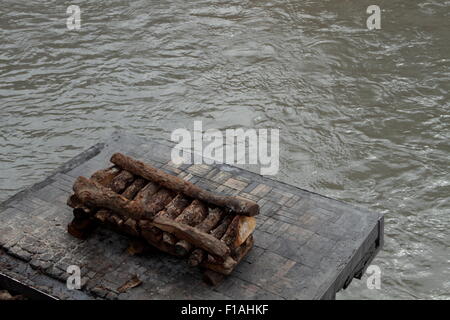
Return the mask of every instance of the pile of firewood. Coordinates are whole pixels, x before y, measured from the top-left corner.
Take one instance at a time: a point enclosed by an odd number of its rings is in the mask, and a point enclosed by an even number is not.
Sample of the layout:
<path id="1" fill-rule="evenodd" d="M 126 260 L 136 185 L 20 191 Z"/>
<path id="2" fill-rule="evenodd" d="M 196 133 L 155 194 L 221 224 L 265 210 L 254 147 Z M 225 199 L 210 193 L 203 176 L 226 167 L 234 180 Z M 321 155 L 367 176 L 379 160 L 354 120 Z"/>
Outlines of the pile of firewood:
<path id="1" fill-rule="evenodd" d="M 201 266 L 205 271 L 204 280 L 215 285 L 225 275 L 229 275 L 240 261 L 253 246 L 253 232 L 257 223 L 253 216 L 259 214 L 259 207 L 255 202 L 238 197 L 230 197 L 214 194 L 178 177 L 117 152 L 111 157 L 112 167 L 95 172 L 90 179 L 79 176 L 73 187 L 74 193 L 68 200 L 68 205 L 73 208 L 74 218 L 68 227 L 68 233 L 83 240 L 100 224 L 109 226 L 118 231 L 144 240 L 158 249 L 173 255 L 187 258 L 189 266 Z"/>

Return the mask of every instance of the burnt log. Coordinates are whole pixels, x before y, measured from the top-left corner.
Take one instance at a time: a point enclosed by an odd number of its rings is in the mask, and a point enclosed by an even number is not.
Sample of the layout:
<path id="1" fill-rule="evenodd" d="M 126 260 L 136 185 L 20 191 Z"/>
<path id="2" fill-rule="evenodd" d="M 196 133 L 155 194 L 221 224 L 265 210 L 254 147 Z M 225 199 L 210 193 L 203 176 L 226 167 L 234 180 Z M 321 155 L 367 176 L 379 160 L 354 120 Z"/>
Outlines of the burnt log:
<path id="1" fill-rule="evenodd" d="M 239 214 L 250 216 L 258 215 L 259 211 L 259 207 L 257 203 L 240 197 L 231 197 L 216 195 L 197 186 L 190 182 L 176 176 L 171 175 L 161 170 L 129 157 L 120 153 L 115 153 L 111 158 L 111 162 L 124 169 L 135 174 L 176 192 L 180 192 L 190 197 L 195 198 L 215 206 L 225 207 Z"/>

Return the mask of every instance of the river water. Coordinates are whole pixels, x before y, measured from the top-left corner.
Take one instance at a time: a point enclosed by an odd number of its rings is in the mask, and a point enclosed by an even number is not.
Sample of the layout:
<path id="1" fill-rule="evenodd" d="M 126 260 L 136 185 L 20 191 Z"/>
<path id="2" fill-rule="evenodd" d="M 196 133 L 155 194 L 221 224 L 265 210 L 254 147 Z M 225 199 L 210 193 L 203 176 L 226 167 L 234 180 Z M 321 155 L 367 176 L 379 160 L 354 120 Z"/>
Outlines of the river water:
<path id="1" fill-rule="evenodd" d="M 356 280 L 337 298 L 400 299 L 417 298 L 450 299 L 449 243 L 450 187 L 449 159 L 450 153 L 450 1 L 436 0 L 318 1 L 259 0 L 249 1 L 124 0 L 98 1 L 14 1 L 0 0 L 0 202 L 26 186 L 38 182 L 59 165 L 118 129 L 160 141 L 168 140 L 174 128 L 192 128 L 194 120 L 202 120 L 205 128 L 280 128 L 280 170 L 275 179 L 386 214 L 385 246 L 373 263 L 381 268 L 381 289 L 368 290 L 365 277 L 360 281 Z M 70 3 L 81 7 L 81 30 L 67 30 L 66 9 Z M 381 7 L 381 30 L 368 31 L 366 9 L 372 3 Z"/>

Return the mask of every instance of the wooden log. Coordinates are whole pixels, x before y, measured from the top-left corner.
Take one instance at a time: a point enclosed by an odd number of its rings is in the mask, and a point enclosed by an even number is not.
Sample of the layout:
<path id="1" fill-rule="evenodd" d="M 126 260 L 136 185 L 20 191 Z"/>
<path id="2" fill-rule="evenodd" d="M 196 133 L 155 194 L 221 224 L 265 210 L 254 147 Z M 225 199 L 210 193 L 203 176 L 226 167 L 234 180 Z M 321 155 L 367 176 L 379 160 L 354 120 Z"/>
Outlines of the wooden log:
<path id="1" fill-rule="evenodd" d="M 77 208 L 85 208 L 79 199 L 73 194 L 68 198 L 67 203 L 67 205 L 74 209 Z"/>
<path id="2" fill-rule="evenodd" d="M 185 240 L 191 243 L 195 246 L 205 250 L 210 253 L 216 258 L 222 260 L 230 254 L 230 249 L 226 245 L 226 244 L 209 234 L 200 231 L 195 228 L 164 217 L 156 217 L 150 222 L 155 226 L 164 231 L 169 232 L 173 234 L 177 237 L 181 239 Z"/>
<path id="3" fill-rule="evenodd" d="M 164 213 L 160 212 L 173 200 L 174 196 L 173 192 L 165 188 L 161 188 L 149 199 L 150 205 L 146 209 L 154 215 L 160 215 Z M 155 239 L 162 240 L 163 232 L 154 226 L 149 229 L 145 232 L 153 232 Z"/>
<path id="4" fill-rule="evenodd" d="M 147 212 L 145 207 L 138 201 L 131 201 L 91 180 L 84 177 L 79 177 L 76 181 L 73 188 L 78 198 L 85 204 L 90 206 L 107 208 L 126 218 L 150 220 L 152 225 L 164 231 L 172 233 L 177 237 L 185 240 L 202 249 L 209 252 L 220 260 L 229 255 L 230 251 L 226 244 L 209 234 L 200 231 L 187 225 L 162 217 L 156 217 L 151 213 Z"/>
<path id="5" fill-rule="evenodd" d="M 106 209 L 99 209 L 95 214 L 95 218 L 101 222 L 102 223 L 106 222 L 108 218 L 111 213 L 112 212 Z"/>
<path id="6" fill-rule="evenodd" d="M 145 209 L 153 215 L 155 215 L 161 211 L 171 202 L 174 197 L 174 193 L 171 191 L 165 188 L 160 188 L 149 200 L 149 206 Z"/>
<path id="7" fill-rule="evenodd" d="M 196 226 L 199 230 L 207 233 L 214 229 L 223 217 L 224 217 L 225 213 L 221 208 L 214 208 L 210 210 L 207 216 L 201 223 Z"/>
<path id="8" fill-rule="evenodd" d="M 150 244 L 161 251 L 168 253 L 172 255 L 176 255 L 175 248 L 175 246 L 173 245 L 168 244 L 164 242 L 156 235 L 152 232 L 148 232 L 147 230 L 152 230 L 150 229 L 155 227 L 151 224 L 149 220 L 141 220 L 137 223 L 139 224 L 139 228 L 141 231 L 141 236 Z"/>
<path id="9" fill-rule="evenodd" d="M 218 208 L 210 209 L 209 212 L 205 219 L 204 219 L 198 224 L 194 226 L 200 231 L 207 233 L 215 227 L 219 222 L 225 213 L 222 209 Z M 193 246 L 188 242 L 184 240 L 180 240 L 176 245 L 176 251 L 180 256 L 184 256 L 188 254 L 192 250 Z"/>
<path id="10" fill-rule="evenodd" d="M 175 236 L 170 233 L 167 232 L 163 232 L 163 239 L 162 237 L 163 242 L 164 242 L 169 245 L 175 246 L 175 244 L 179 241 Z"/>
<path id="11" fill-rule="evenodd" d="M 192 244 L 191 244 L 185 240 L 180 240 L 176 242 L 175 246 L 176 252 L 178 256 L 183 257 L 187 256 L 192 249 L 193 248 Z"/>
<path id="12" fill-rule="evenodd" d="M 230 215 L 226 215 L 222 220 L 219 225 L 210 232 L 211 235 L 218 239 L 220 239 L 225 233 L 227 229 L 233 218 L 234 217 Z M 204 260 L 207 255 L 204 250 L 198 248 L 193 251 L 188 259 L 188 264 L 193 267 L 197 266 Z"/>
<path id="13" fill-rule="evenodd" d="M 122 194 L 122 196 L 123 196 L 128 199 L 134 199 L 137 194 L 143 187 L 147 185 L 148 182 L 145 180 L 141 178 L 137 178 L 137 179 L 133 181 L 131 185 L 128 186 Z"/>
<path id="14" fill-rule="evenodd" d="M 67 203 L 67 205 L 72 208 L 73 208 L 73 214 L 75 218 L 86 219 L 90 218 L 92 215 L 92 210 L 89 208 L 85 207 L 77 197 L 73 194 L 68 198 Z"/>
<path id="15" fill-rule="evenodd" d="M 91 179 L 92 179 L 105 186 L 110 186 L 112 182 L 113 179 L 119 174 L 120 170 L 117 166 L 113 166 L 106 169 L 102 169 L 97 171 L 91 175 Z"/>
<path id="16" fill-rule="evenodd" d="M 106 169 L 99 170 L 95 172 L 92 174 L 91 179 L 101 184 L 101 185 L 109 187 L 111 184 L 113 179 L 119 174 L 120 170 L 118 167 L 114 166 Z M 79 208 L 87 211 L 91 211 L 89 208 L 85 207 L 79 199 L 73 194 L 68 198 L 67 205 L 75 209 Z"/>
<path id="17" fill-rule="evenodd" d="M 94 181 L 80 176 L 75 182 L 73 188 L 77 197 L 87 206 L 100 207 L 112 210 L 125 218 L 143 219 L 144 218 L 150 219 L 152 216 L 146 214 L 144 205 L 139 201 L 131 201 Z"/>
<path id="18" fill-rule="evenodd" d="M 156 184 L 152 182 L 148 182 L 148 184 L 138 192 L 139 193 L 135 196 L 134 201 L 139 202 L 141 205 L 146 206 L 150 204 L 150 200 L 153 195 L 159 190 L 159 186 Z"/>
<path id="19" fill-rule="evenodd" d="M 177 194 L 177 196 L 167 205 L 165 209 L 158 213 L 158 216 L 162 216 L 171 219 L 176 219 L 182 212 L 182 211 L 193 201 L 182 194 Z M 168 245 L 174 246 L 178 240 L 176 237 L 169 233 L 163 231 L 163 236 L 162 240 Z"/>
<path id="20" fill-rule="evenodd" d="M 75 218 L 86 219 L 90 219 L 92 215 L 91 214 L 91 210 L 87 210 L 87 207 L 86 209 L 80 208 L 76 208 L 74 209 L 73 210 L 73 215 Z"/>
<path id="21" fill-rule="evenodd" d="M 159 169 L 155 168 L 140 161 L 131 158 L 120 153 L 116 153 L 111 157 L 111 162 L 137 175 L 161 185 L 162 186 L 177 192 L 180 192 L 190 197 L 195 198 L 213 205 L 221 207 L 225 207 L 239 214 L 251 216 L 257 215 L 259 212 L 259 207 L 257 203 L 240 197 L 227 197 L 214 194 L 176 176 L 171 175 Z"/>
<path id="22" fill-rule="evenodd" d="M 177 221 L 177 222 L 191 226 L 194 226 L 198 224 L 206 217 L 207 213 L 207 207 L 201 202 L 197 200 L 194 200 L 189 206 L 185 208 L 181 214 L 174 220 Z"/>
<path id="23" fill-rule="evenodd" d="M 74 217 L 73 221 L 69 223 L 67 231 L 73 236 L 80 239 L 86 239 L 90 234 L 95 229 L 97 224 L 95 220 L 92 219 L 92 215 L 95 210 L 87 207 L 83 204 L 79 198 L 74 194 L 69 197 L 67 204 L 73 208 Z M 114 166 L 109 168 L 96 171 L 92 174 L 91 179 L 98 182 L 100 184 L 106 186 L 110 186 L 113 180 L 118 174 L 120 170 L 118 167 Z"/>
<path id="24" fill-rule="evenodd" d="M 198 225 L 204 220 L 208 213 L 208 209 L 201 201 L 195 200 L 174 220 L 176 221 L 193 227 Z M 188 242 L 184 240 L 180 240 L 175 244 L 177 255 L 183 257 L 189 253 L 191 247 Z"/>
<path id="25" fill-rule="evenodd" d="M 114 177 L 111 183 L 111 189 L 117 193 L 122 193 L 126 188 L 129 184 L 131 184 L 134 179 L 134 175 L 126 170 L 122 170 L 116 177 Z"/>
<path id="26" fill-rule="evenodd" d="M 233 218 L 233 220 L 228 227 L 227 230 L 221 239 L 223 241 L 232 249 L 239 247 L 243 243 L 244 243 L 247 238 L 252 234 L 256 227 L 256 220 L 254 217 L 242 216 L 238 215 Z"/>
<path id="27" fill-rule="evenodd" d="M 126 197 L 117 195 L 114 191 L 120 191 L 123 187 L 125 181 L 128 182 L 129 175 L 123 175 L 119 174 L 113 182 L 111 186 L 111 190 L 107 190 L 94 182 L 81 177 L 75 182 L 74 189 L 77 195 L 76 187 L 84 192 L 85 196 L 97 198 L 94 205 L 91 199 L 87 199 L 87 204 L 107 208 L 99 210 L 96 215 L 96 218 L 101 221 L 109 221 L 111 225 L 121 228 L 126 232 L 133 235 L 139 235 L 137 225 L 135 221 L 129 219 L 134 217 L 129 215 L 136 207 L 138 211 L 149 204 L 153 204 L 148 209 L 148 213 L 152 214 L 162 206 L 166 204 L 170 201 L 170 191 L 162 191 L 157 195 L 159 187 L 155 184 L 150 182 L 136 194 L 138 189 L 144 184 L 142 178 L 131 184 L 123 193 Z M 135 195 L 136 202 L 127 202 L 125 198 Z M 124 210 L 128 210 L 128 214 L 124 214 Z M 142 218 L 141 214 L 135 218 Z"/>
<path id="28" fill-rule="evenodd" d="M 149 220 L 140 220 L 138 223 L 141 235 L 152 244 L 161 242 L 162 238 L 162 231 L 157 228 L 153 225 L 151 224 Z"/>
<path id="29" fill-rule="evenodd" d="M 205 251 L 199 248 L 196 248 L 190 255 L 187 262 L 189 266 L 190 266 L 194 267 L 199 265 L 205 258 L 206 254 Z"/>
<path id="30" fill-rule="evenodd" d="M 173 219 L 177 218 L 183 211 L 183 210 L 193 201 L 182 194 L 177 194 L 170 203 L 166 206 L 165 211 L 162 215 L 168 218 Z"/>
<path id="31" fill-rule="evenodd" d="M 128 199 L 132 199 L 136 194 L 147 182 L 143 179 L 139 178 L 135 180 L 133 175 L 127 171 L 123 170 L 112 180 L 110 187 L 114 192 L 118 193 L 122 193 L 122 196 Z M 101 209 L 96 214 L 96 218 L 103 222 L 108 222 L 111 226 L 120 231 L 124 221 L 119 215 L 115 213 L 105 209 Z"/>
<path id="32" fill-rule="evenodd" d="M 225 275 L 229 275 L 234 269 L 238 263 L 237 261 L 230 256 L 226 257 L 225 261 L 223 262 L 217 261 L 214 257 L 210 256 L 208 256 L 208 258 L 201 263 L 200 266 L 214 271 Z"/>
<path id="33" fill-rule="evenodd" d="M 141 204 L 146 202 L 157 189 L 153 183 L 150 183 L 136 195 L 138 202 L 130 201 L 124 197 L 115 193 L 112 189 L 105 188 L 94 181 L 87 179 L 83 177 L 79 177 L 74 184 L 74 190 L 77 197 L 82 201 L 89 206 L 107 208 L 99 210 L 96 214 L 96 218 L 101 221 L 110 221 L 112 225 L 118 225 L 123 226 L 124 231 L 132 235 L 139 236 L 138 226 L 135 218 L 139 219 L 144 216 L 144 212 L 138 210 L 142 210 Z M 112 212 L 119 216 L 122 215 L 123 220 L 119 217 L 111 218 Z M 140 212 L 139 216 L 134 216 L 135 210 Z M 125 211 L 128 213 L 124 215 Z"/>
<path id="34" fill-rule="evenodd" d="M 247 254 L 254 244 L 254 239 L 253 234 L 247 238 L 243 244 L 237 248 L 235 248 L 232 252 L 231 257 L 239 263 Z"/>
<path id="35" fill-rule="evenodd" d="M 120 192 L 123 187 L 123 184 L 127 184 L 130 176 L 130 173 L 123 171 L 119 173 L 119 168 L 115 167 L 112 167 L 105 170 L 100 170 L 93 174 L 90 178 L 94 180 L 105 186 L 111 187 L 115 192 Z M 92 211 L 90 208 L 84 207 L 79 199 L 73 194 L 68 201 L 69 206 L 76 207 L 74 210 L 74 215 L 76 214 L 75 210 L 80 210 L 77 208 L 83 208 L 84 211 L 90 215 L 92 215 Z M 110 211 L 103 209 L 99 209 L 95 214 L 95 218 L 101 222 L 106 222 L 112 213 Z M 134 186 L 137 187 L 141 182 L 139 181 L 146 181 L 142 179 L 136 179 L 137 183 L 132 183 L 130 187 Z M 108 182 L 106 185 L 98 181 Z"/>
<path id="36" fill-rule="evenodd" d="M 225 233 L 228 228 L 229 224 L 230 224 L 234 217 L 230 215 L 228 215 L 224 217 L 219 225 L 210 232 L 215 238 L 220 239 Z"/>
<path id="37" fill-rule="evenodd" d="M 134 197 L 134 201 L 139 202 L 143 207 L 151 203 L 152 197 L 157 193 L 159 189 L 158 185 L 152 182 L 148 182 L 144 179 L 138 178 L 136 180 L 144 181 L 144 185 L 140 188 L 137 186 L 133 186 L 134 183 L 127 188 L 124 193 L 125 196 L 129 196 L 128 199 L 133 199 L 132 194 Z M 124 217 L 124 222 L 122 225 L 123 231 L 131 235 L 136 236 L 140 236 L 140 232 L 139 225 L 136 219 L 129 217 Z M 138 182 L 139 186 L 143 182 Z M 141 189 L 136 192 L 135 194 L 136 189 Z M 129 190 L 131 188 L 134 190 Z"/>
<path id="38" fill-rule="evenodd" d="M 232 256 L 228 256 L 223 263 L 219 262 L 213 257 L 209 256 L 206 260 L 201 263 L 201 266 L 208 269 L 225 275 L 229 275 L 234 269 L 241 260 L 246 256 L 253 246 L 254 242 L 252 234 L 247 239 L 239 248 L 235 249 Z"/>
<path id="39" fill-rule="evenodd" d="M 121 231 L 124 221 L 118 214 L 112 213 L 108 216 L 107 220 L 112 227 L 118 231 Z"/>

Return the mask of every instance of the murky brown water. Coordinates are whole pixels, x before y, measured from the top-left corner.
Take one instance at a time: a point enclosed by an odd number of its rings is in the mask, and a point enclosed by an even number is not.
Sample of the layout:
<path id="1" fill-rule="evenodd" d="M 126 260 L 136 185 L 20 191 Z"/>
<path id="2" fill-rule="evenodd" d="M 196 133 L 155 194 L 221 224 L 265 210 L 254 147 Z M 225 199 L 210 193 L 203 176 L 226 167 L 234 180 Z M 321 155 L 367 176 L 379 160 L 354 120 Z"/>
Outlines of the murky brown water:
<path id="1" fill-rule="evenodd" d="M 66 1 L 4 1 L 0 3 L 0 200 L 4 200 L 26 186 L 41 180 L 56 167 L 117 129 L 125 129 L 149 139 L 168 140 L 173 129 L 181 127 L 192 128 L 193 120 L 203 120 L 205 127 L 223 129 L 234 127 L 279 128 L 281 137 L 281 167 L 277 179 L 386 214 L 386 247 L 373 262 L 382 268 L 382 289 L 368 290 L 364 281 L 356 281 L 338 298 L 450 298 L 449 242 L 450 188 L 450 101 L 450 1 L 441 0 L 315 1 L 148 1 L 73 1 L 81 7 L 81 31 L 69 31 L 66 27 Z M 366 27 L 366 7 L 377 3 L 382 9 L 382 30 L 368 31 Z"/>

